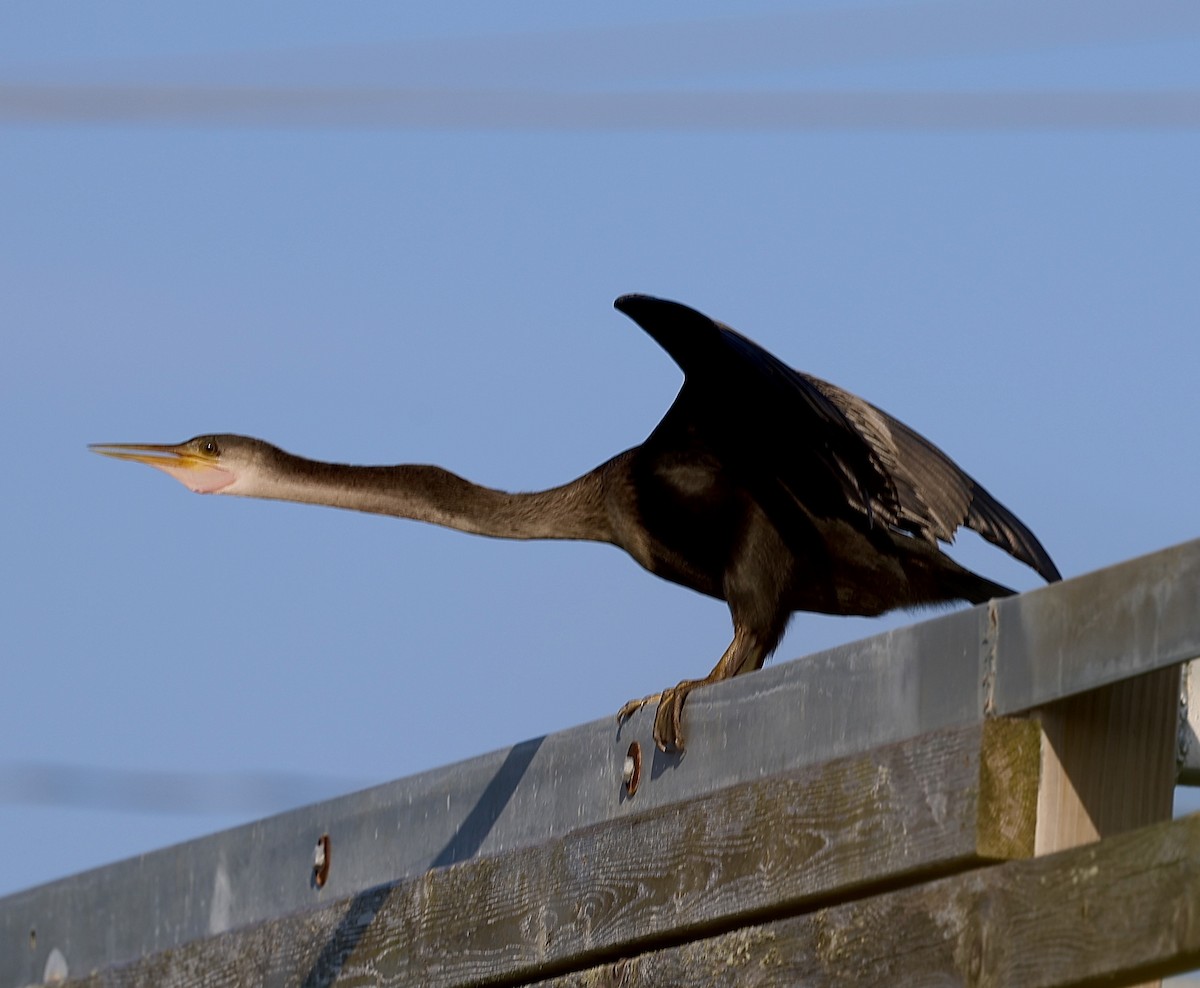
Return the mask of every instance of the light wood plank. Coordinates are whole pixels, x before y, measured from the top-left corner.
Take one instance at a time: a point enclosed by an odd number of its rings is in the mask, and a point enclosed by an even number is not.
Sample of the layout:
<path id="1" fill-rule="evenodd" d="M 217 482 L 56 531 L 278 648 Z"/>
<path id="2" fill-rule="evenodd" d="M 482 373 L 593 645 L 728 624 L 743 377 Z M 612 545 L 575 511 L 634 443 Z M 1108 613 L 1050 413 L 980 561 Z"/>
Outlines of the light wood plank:
<path id="1" fill-rule="evenodd" d="M 1043 763 L 1035 848 L 1038 855 L 1066 849 L 1172 817 L 1181 669 L 1176 665 L 1062 700 L 1039 710 L 1036 716 L 1043 729 Z M 1145 983 L 1139 988 L 1158 988 L 1159 981 Z"/>
<path id="2" fill-rule="evenodd" d="M 1181 667 L 1173 666 L 1069 698 L 1040 709 L 1036 715 L 1044 730 L 1042 789 L 1039 798 L 1036 854 L 1045 854 L 1167 819 L 1171 816 L 1174 785 Z"/>

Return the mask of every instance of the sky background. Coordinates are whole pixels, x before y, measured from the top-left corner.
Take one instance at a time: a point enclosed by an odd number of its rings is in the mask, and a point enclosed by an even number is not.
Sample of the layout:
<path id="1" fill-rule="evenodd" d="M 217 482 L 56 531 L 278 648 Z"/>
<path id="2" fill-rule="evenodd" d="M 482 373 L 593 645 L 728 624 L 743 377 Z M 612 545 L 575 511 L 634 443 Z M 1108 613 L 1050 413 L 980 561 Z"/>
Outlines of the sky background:
<path id="1" fill-rule="evenodd" d="M 526 491 L 567 481 L 649 434 L 682 380 L 672 360 L 610 304 L 626 291 L 675 297 L 735 326 L 790 363 L 865 396 L 932 438 L 1033 528 L 1068 577 L 1196 537 L 1200 345 L 1200 6 L 1181 3 L 626 3 L 281 4 L 7 3 L 0 12 L 0 407 L 5 447 L 0 500 L 0 649 L 5 687 L 0 770 L 0 895 L 327 796 L 413 773 L 613 714 L 625 700 L 708 671 L 730 639 L 726 606 L 653 578 L 610 546 L 489 541 L 409 522 L 303 506 L 193 495 L 159 473 L 90 455 L 88 442 L 175 442 L 206 431 L 244 432 L 312 457 L 359 463 L 435 462 L 486 485 Z M 797 615 L 776 659 L 785 660 L 914 620 L 910 614 L 874 621 Z M 1015 588 L 1037 586 L 1035 574 L 969 538 L 958 557 Z"/>

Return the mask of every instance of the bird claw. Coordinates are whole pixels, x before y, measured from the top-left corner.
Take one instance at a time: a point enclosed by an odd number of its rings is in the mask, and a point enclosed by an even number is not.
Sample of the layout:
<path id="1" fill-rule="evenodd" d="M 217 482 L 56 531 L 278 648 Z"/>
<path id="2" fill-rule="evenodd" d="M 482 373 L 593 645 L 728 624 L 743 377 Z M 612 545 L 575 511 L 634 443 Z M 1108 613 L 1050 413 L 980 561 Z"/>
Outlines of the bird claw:
<path id="1" fill-rule="evenodd" d="M 643 707 L 660 699 L 662 693 L 651 695 L 638 699 L 631 700 L 625 703 L 616 715 L 618 724 L 621 725 Z"/>
<path id="2" fill-rule="evenodd" d="M 682 726 L 682 708 L 687 695 L 686 683 L 681 683 L 679 686 L 663 691 L 656 711 L 653 734 L 656 745 L 663 752 L 682 752 L 686 746 Z"/>
<path id="3" fill-rule="evenodd" d="M 657 701 L 653 732 L 653 737 L 657 747 L 664 752 L 682 752 L 686 746 L 682 726 L 682 708 L 688 693 L 702 681 L 683 681 L 676 686 L 637 700 L 632 700 L 623 705 L 617 716 L 618 724 L 622 723 L 643 707 Z"/>

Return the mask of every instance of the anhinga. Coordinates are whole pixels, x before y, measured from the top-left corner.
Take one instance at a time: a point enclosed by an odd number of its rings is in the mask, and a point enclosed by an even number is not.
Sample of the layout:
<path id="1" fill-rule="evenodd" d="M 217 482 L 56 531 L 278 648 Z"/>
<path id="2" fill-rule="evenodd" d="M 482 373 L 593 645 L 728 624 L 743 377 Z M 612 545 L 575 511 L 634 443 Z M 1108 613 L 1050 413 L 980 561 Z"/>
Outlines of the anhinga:
<path id="1" fill-rule="evenodd" d="M 729 603 L 734 638 L 710 674 L 625 705 L 617 716 L 623 720 L 646 703 L 658 701 L 653 734 L 660 748 L 682 749 L 681 709 L 691 689 L 760 668 L 776 646 L 794 610 L 861 616 L 958 600 L 978 603 L 1013 592 L 962 567 L 938 549 L 964 524 L 1053 582 L 1061 576 L 1047 553 L 1029 529 L 929 441 L 874 406 L 826 382 L 794 370 L 736 331 L 680 303 L 630 294 L 615 302 L 672 356 L 686 376 L 676 400 L 646 440 L 563 486 L 535 493 L 508 493 L 476 485 L 434 465 L 352 466 L 303 459 L 255 438 L 207 434 L 175 446 L 122 444 L 92 447 L 102 454 L 154 465 L 195 491 L 312 503 L 408 518 L 498 538 L 590 540 L 618 545 L 653 574 Z"/>

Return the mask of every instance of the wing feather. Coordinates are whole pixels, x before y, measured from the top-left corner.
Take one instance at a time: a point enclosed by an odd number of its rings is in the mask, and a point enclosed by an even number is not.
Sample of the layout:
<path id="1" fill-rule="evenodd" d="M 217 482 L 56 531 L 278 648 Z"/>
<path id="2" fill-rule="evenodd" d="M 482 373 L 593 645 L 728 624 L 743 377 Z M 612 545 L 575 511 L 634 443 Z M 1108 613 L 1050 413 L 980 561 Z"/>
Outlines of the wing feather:
<path id="1" fill-rule="evenodd" d="M 1050 582 L 1062 578 L 1042 544 L 1022 522 L 935 445 L 913 429 L 864 400 L 829 383 L 811 377 L 814 384 L 839 407 L 872 448 L 891 476 L 901 505 L 897 527 L 928 540 L 953 541 L 955 531 L 964 525 L 1031 567 Z"/>

